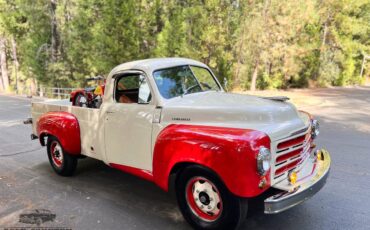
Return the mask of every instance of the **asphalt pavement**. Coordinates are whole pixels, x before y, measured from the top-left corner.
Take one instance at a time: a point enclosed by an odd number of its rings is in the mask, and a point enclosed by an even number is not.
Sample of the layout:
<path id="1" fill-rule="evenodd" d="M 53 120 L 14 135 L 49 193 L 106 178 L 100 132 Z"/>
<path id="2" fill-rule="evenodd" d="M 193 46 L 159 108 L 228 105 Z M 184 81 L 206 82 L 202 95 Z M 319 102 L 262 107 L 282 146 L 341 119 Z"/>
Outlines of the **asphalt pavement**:
<path id="1" fill-rule="evenodd" d="M 48 210 L 55 215 L 55 219 L 41 223 L 40 227 L 60 227 L 78 229 L 190 229 L 178 210 L 174 196 L 163 191 L 151 183 L 108 167 L 101 162 L 89 158 L 80 160 L 75 176 L 68 178 L 58 176 L 52 170 L 48 161 L 45 148 L 41 148 L 37 140 L 30 141 L 31 127 L 23 124 L 22 120 L 30 116 L 30 105 L 31 99 L 5 96 L 0 96 L 0 228 L 13 227 L 38 227 L 35 223 L 21 223 L 18 217 L 29 210 L 42 209 Z M 332 168 L 326 186 L 312 198 L 301 205 L 276 215 L 263 215 L 263 208 L 258 208 L 259 201 L 252 201 L 248 217 L 240 229 L 370 229 L 370 88 L 369 87 L 348 88 L 320 89 L 307 91 L 307 98 L 312 97 L 320 98 L 321 103 L 313 106 L 302 106 L 302 108 L 318 117 L 321 123 L 321 132 L 316 143 L 330 152 L 332 157 Z"/>

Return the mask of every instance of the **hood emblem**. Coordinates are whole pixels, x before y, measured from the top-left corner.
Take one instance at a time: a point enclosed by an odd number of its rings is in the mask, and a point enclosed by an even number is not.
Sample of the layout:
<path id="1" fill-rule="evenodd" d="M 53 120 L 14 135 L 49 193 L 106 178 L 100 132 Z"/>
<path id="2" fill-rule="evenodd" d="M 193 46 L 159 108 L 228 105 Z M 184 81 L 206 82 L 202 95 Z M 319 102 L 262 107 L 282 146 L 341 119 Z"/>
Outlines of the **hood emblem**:
<path id="1" fill-rule="evenodd" d="M 261 98 L 270 100 L 284 102 L 288 100 L 290 100 L 290 98 L 285 96 L 273 96 L 271 97 L 259 97 Z"/>
<path id="2" fill-rule="evenodd" d="M 192 119 L 188 118 L 174 117 L 171 119 L 174 121 L 189 121 Z"/>

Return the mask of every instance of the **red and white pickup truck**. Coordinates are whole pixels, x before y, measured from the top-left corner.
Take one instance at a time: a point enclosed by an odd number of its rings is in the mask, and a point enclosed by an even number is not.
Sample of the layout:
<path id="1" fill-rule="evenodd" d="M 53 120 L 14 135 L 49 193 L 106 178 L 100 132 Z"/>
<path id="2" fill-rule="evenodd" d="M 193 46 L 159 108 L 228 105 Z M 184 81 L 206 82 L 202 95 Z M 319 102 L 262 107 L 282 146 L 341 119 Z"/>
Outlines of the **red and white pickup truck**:
<path id="1" fill-rule="evenodd" d="M 170 177 L 175 177 L 174 185 L 179 207 L 184 217 L 195 229 L 234 229 L 245 219 L 248 205 L 248 198 L 256 197 L 269 190 L 277 191 L 263 202 L 265 214 L 279 213 L 306 200 L 320 190 L 324 185 L 328 176 L 330 167 L 330 156 L 326 150 L 316 150 L 313 142 L 319 132 L 318 122 L 308 113 L 299 111 L 283 97 L 262 98 L 254 96 L 226 93 L 210 69 L 202 63 L 193 60 L 181 58 L 163 58 L 136 61 L 122 64 L 114 68 L 107 78 L 100 108 L 77 107 L 67 100 L 32 103 L 33 139 L 38 138 L 42 146 L 46 146 L 50 164 L 57 173 L 63 176 L 71 176 L 75 170 L 78 159 L 86 156 L 103 161 L 109 166 L 151 181 L 167 192 L 170 185 Z"/>

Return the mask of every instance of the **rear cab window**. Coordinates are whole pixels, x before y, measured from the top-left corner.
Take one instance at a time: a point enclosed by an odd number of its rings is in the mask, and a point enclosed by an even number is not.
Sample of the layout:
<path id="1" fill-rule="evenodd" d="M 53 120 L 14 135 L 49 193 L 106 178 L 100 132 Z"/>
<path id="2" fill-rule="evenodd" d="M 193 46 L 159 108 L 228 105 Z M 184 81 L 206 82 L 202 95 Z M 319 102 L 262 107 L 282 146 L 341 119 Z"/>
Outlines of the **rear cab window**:
<path id="1" fill-rule="evenodd" d="M 152 96 L 150 89 L 149 84 L 145 76 L 140 74 L 133 74 L 131 75 L 127 75 L 119 76 L 116 81 L 115 90 L 115 101 L 119 103 L 124 103 L 128 104 L 131 103 L 146 104 L 150 102 Z"/>

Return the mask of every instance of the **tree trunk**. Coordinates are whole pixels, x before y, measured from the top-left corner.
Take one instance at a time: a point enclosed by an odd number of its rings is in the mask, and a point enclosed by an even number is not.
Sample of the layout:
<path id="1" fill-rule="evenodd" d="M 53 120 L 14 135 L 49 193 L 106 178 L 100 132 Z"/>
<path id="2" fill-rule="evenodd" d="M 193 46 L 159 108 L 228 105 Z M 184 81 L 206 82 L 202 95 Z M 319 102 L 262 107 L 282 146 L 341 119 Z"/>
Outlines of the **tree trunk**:
<path id="1" fill-rule="evenodd" d="M 323 36 L 322 39 L 321 49 L 322 51 L 325 46 L 326 44 L 326 39 L 328 30 L 328 26 L 327 23 L 328 25 L 328 20 L 326 20 L 324 24 Z"/>
<path id="2" fill-rule="evenodd" d="M 30 84 L 30 95 L 37 95 L 37 82 L 35 78 L 32 78 Z"/>
<path id="3" fill-rule="evenodd" d="M 3 89 L 4 91 L 8 91 L 9 87 L 9 79 L 7 67 L 6 52 L 6 39 L 2 37 L 0 37 L 0 66 L 1 70 L 2 82 Z"/>
<path id="4" fill-rule="evenodd" d="M 17 95 L 18 93 L 18 77 L 19 63 L 17 57 L 17 51 L 16 42 L 13 36 L 11 40 L 12 46 L 12 51 L 13 61 L 14 69 L 15 73 L 14 71 L 15 81 L 15 88 Z"/>
<path id="5" fill-rule="evenodd" d="M 241 66 L 242 64 L 243 51 L 244 47 L 246 30 L 247 23 L 246 14 L 245 10 L 244 9 L 243 16 L 243 21 L 244 19 L 242 26 L 243 26 L 240 42 L 238 49 L 238 53 L 237 62 L 234 75 L 234 79 L 233 86 L 231 87 L 236 88 L 240 83 L 240 78 L 239 78 Z M 239 1 L 237 4 L 239 5 Z"/>
<path id="6" fill-rule="evenodd" d="M 242 64 L 242 60 L 243 52 L 244 43 L 245 37 L 244 39 L 245 31 L 245 25 L 242 27 L 244 27 L 243 30 L 238 51 L 238 55 L 236 67 L 234 77 L 233 88 L 236 88 L 240 83 L 240 76 L 239 78 L 240 73 L 240 69 Z"/>
<path id="7" fill-rule="evenodd" d="M 259 61 L 256 61 L 256 62 L 253 72 L 252 77 L 250 90 L 253 91 L 257 90 L 256 89 L 256 84 L 258 75 Z"/>
<path id="8" fill-rule="evenodd" d="M 51 8 L 51 62 L 53 63 L 57 61 L 58 54 L 60 42 L 57 25 L 56 13 L 57 5 L 57 0 L 50 0 Z"/>
<path id="9" fill-rule="evenodd" d="M 328 30 L 328 24 L 331 17 L 330 15 L 330 13 L 324 23 L 323 28 L 323 32 L 321 44 L 319 52 L 319 61 L 317 67 L 316 74 L 316 78 L 318 78 L 320 77 L 321 63 L 323 56 L 323 54 L 325 51 L 326 42 Z"/>
<path id="10" fill-rule="evenodd" d="M 3 81 L 0 73 L 0 92 L 4 91 L 4 88 Z"/>

